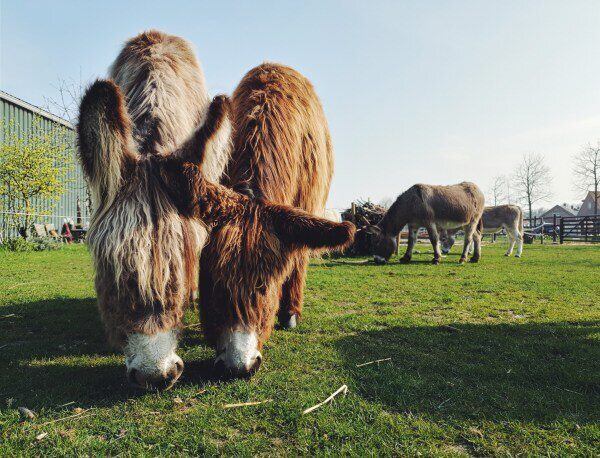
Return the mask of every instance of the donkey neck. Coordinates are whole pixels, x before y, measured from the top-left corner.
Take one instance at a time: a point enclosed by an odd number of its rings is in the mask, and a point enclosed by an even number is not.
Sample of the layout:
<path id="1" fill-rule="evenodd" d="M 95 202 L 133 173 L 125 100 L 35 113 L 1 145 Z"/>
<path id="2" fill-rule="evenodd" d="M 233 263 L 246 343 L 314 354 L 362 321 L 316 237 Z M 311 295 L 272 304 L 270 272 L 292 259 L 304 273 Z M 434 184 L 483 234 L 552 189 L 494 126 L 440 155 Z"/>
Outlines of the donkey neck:
<path id="1" fill-rule="evenodd" d="M 402 193 L 390 207 L 378 224 L 377 224 L 384 233 L 388 235 L 397 235 L 410 220 L 409 211 L 407 207 L 406 196 Z"/>

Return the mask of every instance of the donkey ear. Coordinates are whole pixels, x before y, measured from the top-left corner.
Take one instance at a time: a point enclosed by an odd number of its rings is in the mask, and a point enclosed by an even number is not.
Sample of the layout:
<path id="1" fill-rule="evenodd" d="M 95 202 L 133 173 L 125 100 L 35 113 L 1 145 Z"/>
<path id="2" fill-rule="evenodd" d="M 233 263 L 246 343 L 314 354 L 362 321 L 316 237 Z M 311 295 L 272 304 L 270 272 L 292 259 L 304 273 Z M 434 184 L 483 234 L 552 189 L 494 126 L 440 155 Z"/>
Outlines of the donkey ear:
<path id="1" fill-rule="evenodd" d="M 186 141 L 176 153 L 182 160 L 199 165 L 204 176 L 211 181 L 218 182 L 230 157 L 231 149 L 231 133 L 232 129 L 230 120 L 231 108 L 230 99 L 224 95 L 219 95 L 212 100 L 202 124 L 194 133 L 191 138 Z"/>
<path id="2" fill-rule="evenodd" d="M 131 123 L 127 110 L 122 92 L 114 82 L 106 80 L 98 80 L 88 88 L 83 97 L 80 106 L 79 122 L 77 127 L 78 141 L 79 146 L 78 152 L 85 173 L 89 179 L 92 188 L 97 197 L 109 198 L 115 194 L 121 183 L 124 170 L 137 161 L 138 155 L 134 148 L 131 132 Z"/>
<path id="3" fill-rule="evenodd" d="M 267 204 L 267 211 L 275 232 L 279 239 L 289 245 L 318 249 L 329 249 L 346 247 L 353 242 L 355 231 L 355 227 L 351 222 L 336 223 L 310 214 L 302 210 L 287 206 Z"/>

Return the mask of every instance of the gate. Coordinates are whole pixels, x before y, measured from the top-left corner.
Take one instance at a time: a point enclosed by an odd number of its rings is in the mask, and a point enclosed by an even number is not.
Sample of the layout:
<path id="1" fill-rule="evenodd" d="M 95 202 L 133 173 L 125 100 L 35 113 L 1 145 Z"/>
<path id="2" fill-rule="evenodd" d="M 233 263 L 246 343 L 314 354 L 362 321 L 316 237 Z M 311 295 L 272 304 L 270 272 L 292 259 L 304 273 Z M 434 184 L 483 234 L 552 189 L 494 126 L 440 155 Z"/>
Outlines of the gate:
<path id="1" fill-rule="evenodd" d="M 561 218 L 560 223 L 560 243 L 567 241 L 592 242 L 600 242 L 600 215 L 594 215 L 592 216 L 566 217 Z"/>

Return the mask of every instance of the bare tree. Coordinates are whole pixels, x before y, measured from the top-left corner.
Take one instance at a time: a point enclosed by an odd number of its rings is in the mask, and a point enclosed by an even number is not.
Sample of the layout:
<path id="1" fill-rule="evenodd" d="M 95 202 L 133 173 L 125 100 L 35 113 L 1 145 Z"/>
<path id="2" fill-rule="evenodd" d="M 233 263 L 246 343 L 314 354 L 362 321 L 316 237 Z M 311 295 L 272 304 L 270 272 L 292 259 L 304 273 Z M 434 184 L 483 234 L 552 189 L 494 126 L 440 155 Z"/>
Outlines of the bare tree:
<path id="1" fill-rule="evenodd" d="M 490 199 L 494 206 L 498 205 L 506 200 L 506 193 L 505 195 L 506 187 L 506 177 L 501 175 L 493 177 L 493 181 L 488 191 L 488 194 L 491 199 Z"/>
<path id="2" fill-rule="evenodd" d="M 595 197 L 594 202 L 594 215 L 598 215 L 598 203 L 600 183 L 600 141 L 596 147 L 589 145 L 574 157 L 574 180 L 573 184 L 575 189 L 586 193 L 592 188 Z"/>
<path id="3" fill-rule="evenodd" d="M 80 67 L 79 82 L 72 79 L 57 78 L 57 84 L 52 86 L 56 91 L 57 95 L 53 97 L 44 96 L 44 109 L 70 122 L 71 124 L 76 125 L 78 121 L 79 109 L 80 102 L 85 88 L 82 77 L 82 72 Z M 89 186 L 85 186 L 86 197 L 85 201 L 85 205 L 87 209 L 88 215 L 92 213 L 92 204 L 91 193 Z"/>
<path id="4" fill-rule="evenodd" d="M 68 80 L 60 77 L 57 78 L 57 84 L 52 86 L 58 94 L 53 97 L 48 97 L 44 96 L 44 108 L 48 111 L 76 125 L 79 112 L 79 107 L 80 101 L 83 95 L 84 87 L 80 70 L 80 74 L 78 82 L 73 79 Z"/>
<path id="5" fill-rule="evenodd" d="M 539 154 L 526 154 L 517 168 L 514 173 L 513 182 L 513 188 L 516 194 L 517 199 L 526 204 L 528 208 L 528 214 L 530 218 L 533 216 L 533 206 L 536 202 L 547 200 L 551 195 L 550 185 L 551 179 L 549 168 L 545 165 L 543 156 Z"/>

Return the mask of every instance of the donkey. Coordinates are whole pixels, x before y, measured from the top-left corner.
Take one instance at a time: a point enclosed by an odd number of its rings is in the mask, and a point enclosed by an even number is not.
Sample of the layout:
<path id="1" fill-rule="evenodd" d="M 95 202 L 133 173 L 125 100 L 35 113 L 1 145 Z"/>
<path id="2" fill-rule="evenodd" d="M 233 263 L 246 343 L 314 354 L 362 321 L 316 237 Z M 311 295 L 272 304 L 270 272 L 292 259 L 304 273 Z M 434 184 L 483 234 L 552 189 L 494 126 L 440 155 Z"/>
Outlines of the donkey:
<path id="1" fill-rule="evenodd" d="M 523 212 L 520 206 L 514 205 L 501 205 L 495 206 L 485 207 L 482 216 L 483 234 L 494 234 L 504 229 L 509 239 L 509 246 L 505 256 L 511 256 L 516 243 L 517 246 L 516 257 L 521 257 L 523 246 L 523 237 L 524 233 L 523 222 Z M 442 252 L 447 255 L 455 242 L 455 235 L 458 229 L 448 229 L 441 232 Z"/>
<path id="2" fill-rule="evenodd" d="M 206 339 L 217 349 L 215 364 L 220 372 L 236 376 L 245 376 L 257 370 L 262 360 L 261 349 L 273 330 L 276 314 L 282 328 L 294 328 L 301 314 L 308 259 L 311 250 L 319 248 L 334 248 L 348 245 L 353 238 L 354 226 L 349 223 L 336 223 L 308 215 L 323 215 L 333 171 L 333 150 L 327 122 L 320 102 L 311 83 L 294 69 L 282 65 L 266 63 L 251 70 L 245 75 L 233 94 L 233 154 L 227 168 L 225 184 L 246 194 L 256 202 L 264 200 L 301 208 L 307 212 L 306 224 L 313 236 L 300 238 L 290 236 L 277 240 L 253 217 L 215 228 L 201 258 L 200 287 L 200 312 Z M 335 228 L 335 235 L 332 229 L 321 233 L 327 227 Z"/>
<path id="3" fill-rule="evenodd" d="M 183 361 L 176 355 L 177 331 L 189 299 L 197 287 L 199 253 L 207 238 L 207 227 L 200 221 L 181 214 L 170 195 L 172 187 L 177 187 L 178 177 L 168 177 L 161 173 L 161 162 L 171 157 L 183 158 L 202 155 L 199 168 L 205 178 L 214 182 L 219 180 L 229 159 L 231 124 L 224 108 L 225 101 L 221 96 L 210 102 L 202 70 L 189 44 L 183 39 L 156 31 L 148 31 L 128 40 L 109 70 L 110 80 L 98 80 L 88 88 L 81 101 L 78 128 L 79 156 L 91 190 L 94 208 L 87 239 L 93 257 L 96 273 L 95 282 L 100 312 L 111 344 L 123 350 L 126 357 L 127 377 L 132 385 L 150 388 L 167 388 L 177 380 L 183 369 Z"/>
<path id="4" fill-rule="evenodd" d="M 100 312 L 110 343 L 124 351 L 128 380 L 132 385 L 148 389 L 165 389 L 173 385 L 183 372 L 183 361 L 175 352 L 183 315 L 198 284 L 199 256 L 211 226 L 232 222 L 252 221 L 271 242 L 273 247 L 284 244 L 343 245 L 352 237 L 352 228 L 316 219 L 301 210 L 256 201 L 217 184 L 229 159 L 231 139 L 230 102 L 227 97 L 217 96 L 209 103 L 201 70 L 188 44 L 180 38 L 150 30 L 128 41 L 110 70 L 111 80 L 99 80 L 90 86 L 81 101 L 78 130 L 79 156 L 90 186 L 95 207 L 87 237 L 96 272 L 95 284 Z"/>
<path id="5" fill-rule="evenodd" d="M 475 252 L 470 262 L 478 262 L 480 255 L 480 221 L 484 206 L 484 195 L 474 183 L 464 182 L 456 185 L 443 186 L 416 184 L 399 196 L 376 226 L 368 226 L 365 231 L 373 236 L 374 261 L 379 264 L 385 264 L 397 248 L 397 236 L 403 227 L 408 224 L 409 237 L 407 251 L 399 261 L 406 263 L 410 262 L 414 246 L 417 239 L 417 232 L 420 227 L 426 227 L 434 250 L 433 264 L 439 264 L 441 257 L 439 245 L 439 230 L 461 228 L 465 231 L 465 240 L 474 241 L 475 247 Z M 459 262 L 465 263 L 467 255 L 466 245 Z"/>

